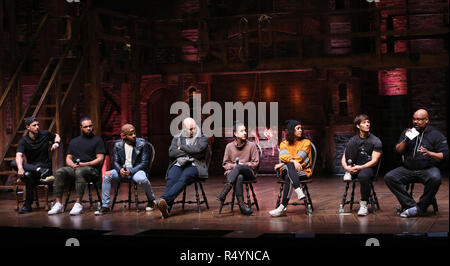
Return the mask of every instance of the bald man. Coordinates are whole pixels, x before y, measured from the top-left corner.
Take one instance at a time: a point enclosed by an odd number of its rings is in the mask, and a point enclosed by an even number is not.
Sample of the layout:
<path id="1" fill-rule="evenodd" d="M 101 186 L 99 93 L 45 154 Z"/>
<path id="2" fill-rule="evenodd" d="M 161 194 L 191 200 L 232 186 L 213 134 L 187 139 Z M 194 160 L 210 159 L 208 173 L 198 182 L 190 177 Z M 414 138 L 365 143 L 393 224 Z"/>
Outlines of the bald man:
<path id="1" fill-rule="evenodd" d="M 448 146 L 447 141 L 443 134 L 429 125 L 429 116 L 427 111 L 423 109 L 419 109 L 414 114 L 412 120 L 413 128 L 420 133 L 412 139 L 409 138 L 405 135 L 413 129 L 404 129 L 395 148 L 397 152 L 403 156 L 403 166 L 397 168 L 387 173 L 384 178 L 386 184 L 399 201 L 404 211 L 399 215 L 405 218 L 410 217 L 414 217 L 425 213 L 434 200 L 441 183 L 441 175 L 438 167 L 441 162 L 448 158 Z M 424 184 L 424 192 L 418 203 L 410 196 L 406 189 L 407 184 L 419 182 Z"/>
<path id="2" fill-rule="evenodd" d="M 180 134 L 176 135 L 172 140 L 169 150 L 169 156 L 172 161 L 166 178 L 167 180 L 166 187 L 163 195 L 156 203 L 164 218 L 168 217 L 173 203 L 176 198 L 184 188 L 187 185 L 193 182 L 198 178 L 208 178 L 208 170 L 205 159 L 205 155 L 208 147 L 208 138 L 202 134 L 194 119 L 190 118 L 186 118 L 183 122 L 183 129 Z"/>
<path id="3" fill-rule="evenodd" d="M 119 181 L 121 179 L 131 179 L 138 184 L 141 185 L 145 192 L 148 200 L 146 211 L 152 211 L 154 207 L 154 194 L 152 190 L 151 184 L 148 178 L 147 173 L 149 161 L 149 151 L 147 143 L 145 139 L 136 137 L 135 127 L 130 124 L 124 124 L 121 129 L 121 139 L 117 140 L 114 145 L 114 154 L 113 165 L 114 169 L 106 172 L 103 177 L 102 190 L 102 208 L 94 213 L 97 215 L 101 215 L 110 212 L 110 199 L 111 183 Z"/>

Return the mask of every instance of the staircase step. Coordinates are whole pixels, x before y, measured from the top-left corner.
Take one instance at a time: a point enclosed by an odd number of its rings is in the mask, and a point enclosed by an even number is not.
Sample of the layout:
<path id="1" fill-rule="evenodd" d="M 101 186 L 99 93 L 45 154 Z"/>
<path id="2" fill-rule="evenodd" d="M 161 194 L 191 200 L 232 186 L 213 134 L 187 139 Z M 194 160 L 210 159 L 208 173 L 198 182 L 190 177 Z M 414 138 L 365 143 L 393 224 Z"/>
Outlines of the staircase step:
<path id="1" fill-rule="evenodd" d="M 11 146 L 9 147 L 16 148 L 18 147 L 18 144 L 11 144 Z"/>
<path id="2" fill-rule="evenodd" d="M 5 156 L 4 161 L 11 161 L 15 160 L 16 157 L 6 157 Z"/>
<path id="3" fill-rule="evenodd" d="M 37 117 L 38 120 L 52 120 L 55 118 L 53 117 Z"/>

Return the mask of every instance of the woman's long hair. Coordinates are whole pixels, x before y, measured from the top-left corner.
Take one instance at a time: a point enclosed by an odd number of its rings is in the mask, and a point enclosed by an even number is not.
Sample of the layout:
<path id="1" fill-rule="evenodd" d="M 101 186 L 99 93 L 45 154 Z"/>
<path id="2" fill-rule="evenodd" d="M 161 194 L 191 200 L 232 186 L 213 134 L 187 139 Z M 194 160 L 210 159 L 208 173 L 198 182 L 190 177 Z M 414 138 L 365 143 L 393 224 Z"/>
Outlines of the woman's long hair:
<path id="1" fill-rule="evenodd" d="M 304 136 L 304 132 L 302 132 L 302 136 L 298 140 L 295 135 L 295 127 L 291 129 L 287 129 L 286 137 L 286 141 L 287 139 L 289 145 L 294 145 L 296 141 L 297 141 L 301 140 L 305 138 Z M 302 125 L 301 123 L 300 125 Z"/>

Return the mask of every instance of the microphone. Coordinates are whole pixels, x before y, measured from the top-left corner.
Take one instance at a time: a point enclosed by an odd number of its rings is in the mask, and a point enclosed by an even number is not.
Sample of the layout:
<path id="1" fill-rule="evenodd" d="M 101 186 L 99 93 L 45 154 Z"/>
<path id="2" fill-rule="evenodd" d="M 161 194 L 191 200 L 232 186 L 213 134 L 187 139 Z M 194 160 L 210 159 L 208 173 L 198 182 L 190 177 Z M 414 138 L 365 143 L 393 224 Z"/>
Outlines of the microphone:
<path id="1" fill-rule="evenodd" d="M 79 165 L 80 163 L 80 159 L 78 157 L 75 161 L 76 165 Z"/>
<path id="2" fill-rule="evenodd" d="M 237 166 L 239 163 L 239 157 L 236 157 L 235 162 Z"/>
<path id="3" fill-rule="evenodd" d="M 125 164 L 124 163 L 123 168 L 126 172 L 127 170 L 127 168 Z"/>
<path id="4" fill-rule="evenodd" d="M 353 166 L 353 163 L 351 159 L 348 159 L 347 162 L 348 165 Z"/>

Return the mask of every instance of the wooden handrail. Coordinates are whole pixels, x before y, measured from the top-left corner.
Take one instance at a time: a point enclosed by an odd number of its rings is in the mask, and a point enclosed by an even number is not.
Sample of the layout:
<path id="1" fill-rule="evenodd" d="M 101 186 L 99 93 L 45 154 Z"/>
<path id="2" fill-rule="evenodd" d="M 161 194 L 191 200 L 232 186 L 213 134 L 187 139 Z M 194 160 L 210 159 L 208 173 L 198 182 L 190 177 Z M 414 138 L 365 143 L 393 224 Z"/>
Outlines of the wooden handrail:
<path id="1" fill-rule="evenodd" d="M 31 42 L 26 49 L 26 51 L 15 72 L 8 84 L 8 85 L 0 99 L 0 111 L 4 104 L 8 95 L 11 91 L 13 86 L 17 80 L 17 79 L 19 75 L 22 71 L 22 69 L 28 57 L 31 52 L 35 42 L 36 42 L 39 37 L 42 30 L 48 19 L 49 14 L 46 14 L 41 21 L 37 30 L 37 31 L 33 37 Z"/>

